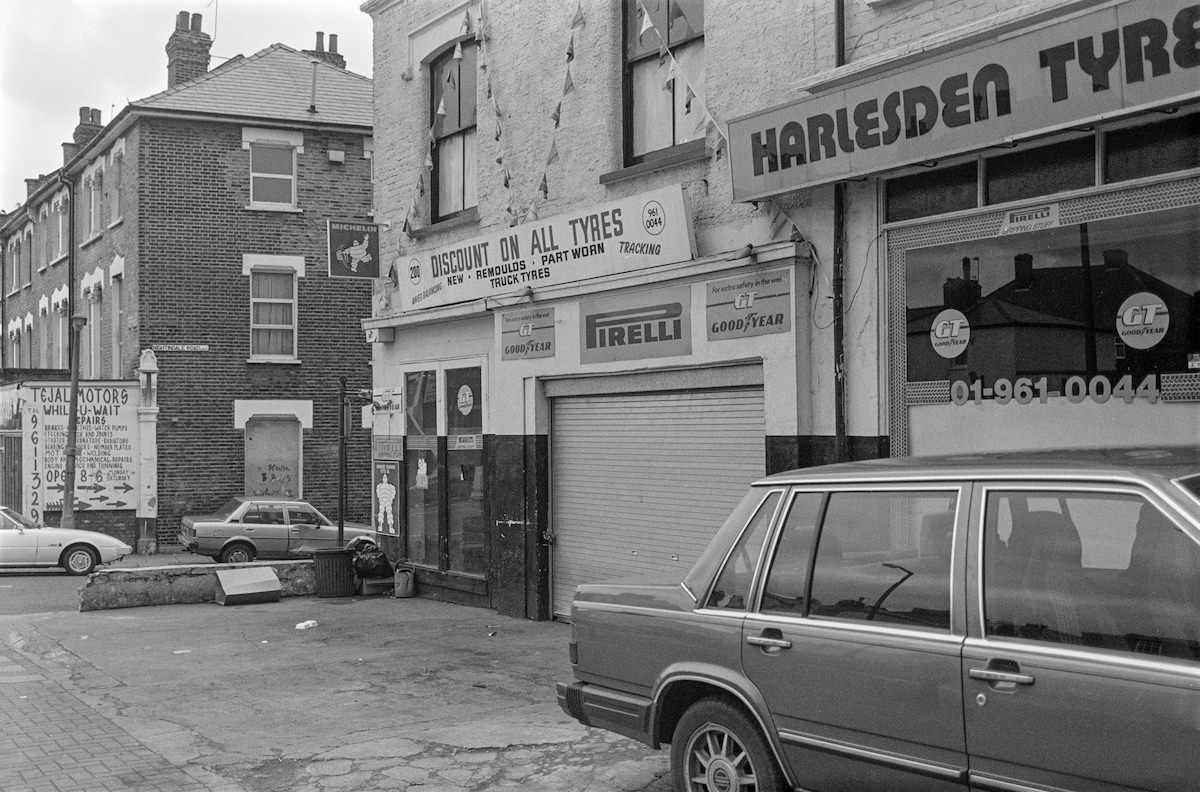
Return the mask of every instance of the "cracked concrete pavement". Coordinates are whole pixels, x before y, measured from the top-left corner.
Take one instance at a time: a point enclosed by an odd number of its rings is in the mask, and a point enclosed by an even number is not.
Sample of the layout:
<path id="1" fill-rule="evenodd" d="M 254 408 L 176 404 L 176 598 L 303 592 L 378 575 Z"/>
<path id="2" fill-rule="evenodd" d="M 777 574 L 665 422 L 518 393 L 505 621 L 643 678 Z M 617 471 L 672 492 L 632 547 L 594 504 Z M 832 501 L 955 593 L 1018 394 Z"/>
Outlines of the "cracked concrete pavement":
<path id="1" fill-rule="evenodd" d="M 667 754 L 610 733 L 585 728 L 562 713 L 555 701 L 553 682 L 570 678 L 566 625 L 513 619 L 485 610 L 425 600 L 374 596 L 330 599 L 298 597 L 267 604 L 232 606 L 197 604 L 0 618 L 0 787 L 6 792 L 92 790 L 153 790 L 157 792 L 353 792 L 369 790 L 575 792 L 668 792 Z M 297 623 L 316 620 L 314 629 L 296 630 Z"/>

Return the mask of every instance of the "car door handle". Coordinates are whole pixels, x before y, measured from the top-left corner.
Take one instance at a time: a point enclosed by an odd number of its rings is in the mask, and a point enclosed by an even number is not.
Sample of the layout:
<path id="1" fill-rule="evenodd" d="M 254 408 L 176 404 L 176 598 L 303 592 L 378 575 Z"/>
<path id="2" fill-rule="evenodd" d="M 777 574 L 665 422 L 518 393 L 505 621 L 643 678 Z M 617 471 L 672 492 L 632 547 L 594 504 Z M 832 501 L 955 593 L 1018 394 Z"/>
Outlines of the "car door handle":
<path id="1" fill-rule="evenodd" d="M 983 680 L 991 682 L 1007 682 L 1015 684 L 1030 685 L 1034 684 L 1034 678 L 1032 675 L 1014 672 L 994 670 L 985 668 L 973 668 L 968 670 L 971 678 Z"/>
<path id="2" fill-rule="evenodd" d="M 766 635 L 762 635 L 756 636 L 752 635 L 746 637 L 746 641 L 749 645 L 778 650 L 791 648 L 792 642 L 781 637 L 773 637 Z M 782 636 L 780 632 L 775 634 Z"/>

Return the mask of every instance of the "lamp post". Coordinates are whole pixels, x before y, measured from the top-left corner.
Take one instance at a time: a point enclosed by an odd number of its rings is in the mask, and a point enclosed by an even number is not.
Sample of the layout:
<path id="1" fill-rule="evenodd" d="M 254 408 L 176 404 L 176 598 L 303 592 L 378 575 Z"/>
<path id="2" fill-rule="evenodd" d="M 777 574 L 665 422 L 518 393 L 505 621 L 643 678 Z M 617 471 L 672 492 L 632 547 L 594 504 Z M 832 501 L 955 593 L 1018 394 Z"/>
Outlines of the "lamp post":
<path id="1" fill-rule="evenodd" d="M 74 498 L 77 446 L 78 395 L 79 383 L 79 340 L 82 329 L 87 323 L 87 317 L 77 315 L 70 318 L 71 346 L 71 374 L 67 433 L 64 454 L 65 461 L 64 474 L 63 505 L 60 528 L 74 529 Z"/>
<path id="2" fill-rule="evenodd" d="M 347 377 L 342 375 L 339 379 L 339 409 L 338 416 L 339 428 L 338 459 L 338 523 L 337 544 L 339 548 L 344 546 L 344 514 L 346 506 L 346 496 L 347 482 L 346 467 L 348 424 L 348 416 Z"/>

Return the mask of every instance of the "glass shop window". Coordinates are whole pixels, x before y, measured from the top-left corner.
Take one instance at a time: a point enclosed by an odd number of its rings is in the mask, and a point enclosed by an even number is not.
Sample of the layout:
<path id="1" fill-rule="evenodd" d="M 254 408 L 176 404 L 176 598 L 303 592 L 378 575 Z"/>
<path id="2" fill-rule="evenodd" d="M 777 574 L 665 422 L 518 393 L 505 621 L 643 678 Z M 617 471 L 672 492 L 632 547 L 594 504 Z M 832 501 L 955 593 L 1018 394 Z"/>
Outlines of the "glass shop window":
<path id="1" fill-rule="evenodd" d="M 1200 207 L 1193 206 L 910 250 L 906 252 L 907 338 L 907 377 L 910 382 L 950 380 L 953 401 L 992 399 L 1022 403 L 1062 395 L 1073 401 L 1156 399 L 1160 375 L 1188 371 L 1190 361 L 1200 360 L 1200 273 L 1195 252 L 1200 249 Z"/>

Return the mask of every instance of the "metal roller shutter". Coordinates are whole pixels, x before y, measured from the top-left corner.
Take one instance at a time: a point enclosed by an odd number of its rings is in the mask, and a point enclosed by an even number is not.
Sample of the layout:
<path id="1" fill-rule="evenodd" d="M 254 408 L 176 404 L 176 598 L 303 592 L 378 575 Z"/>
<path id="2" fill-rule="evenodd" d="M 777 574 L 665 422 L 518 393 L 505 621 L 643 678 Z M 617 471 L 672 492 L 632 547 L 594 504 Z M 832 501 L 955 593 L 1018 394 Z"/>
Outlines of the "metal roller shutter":
<path id="1" fill-rule="evenodd" d="M 765 474 L 765 424 L 762 388 L 730 389 L 554 398 L 552 414 L 551 501 L 553 533 L 553 600 L 555 614 L 567 615 L 575 587 L 580 583 L 622 579 L 652 573 L 666 580 L 681 579 L 744 492 L 748 483 Z"/>

